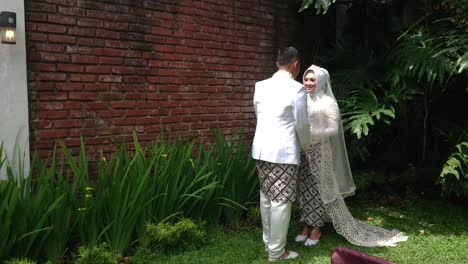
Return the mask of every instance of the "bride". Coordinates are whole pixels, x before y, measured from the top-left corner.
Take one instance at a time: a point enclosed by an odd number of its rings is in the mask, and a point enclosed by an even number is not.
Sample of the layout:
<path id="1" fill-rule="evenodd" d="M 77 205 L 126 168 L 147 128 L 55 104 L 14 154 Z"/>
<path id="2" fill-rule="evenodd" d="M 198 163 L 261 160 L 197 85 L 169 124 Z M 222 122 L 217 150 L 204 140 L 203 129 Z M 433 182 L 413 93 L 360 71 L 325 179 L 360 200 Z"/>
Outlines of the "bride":
<path id="1" fill-rule="evenodd" d="M 370 247 L 381 246 L 395 246 L 396 243 L 408 240 L 399 230 L 388 230 L 375 226 L 367 224 L 353 218 L 344 201 L 345 197 L 353 195 L 356 188 L 353 181 L 346 150 L 339 108 L 331 89 L 330 78 L 328 70 L 312 64 L 304 73 L 303 80 L 308 92 L 308 113 L 312 144 L 301 157 L 299 176 L 299 201 L 301 209 L 301 222 L 304 222 L 304 227 L 300 234 L 296 236 L 295 242 L 303 242 L 307 246 L 312 246 L 318 243 L 321 235 L 320 230 L 326 220 L 332 222 L 336 231 L 354 245 Z"/>

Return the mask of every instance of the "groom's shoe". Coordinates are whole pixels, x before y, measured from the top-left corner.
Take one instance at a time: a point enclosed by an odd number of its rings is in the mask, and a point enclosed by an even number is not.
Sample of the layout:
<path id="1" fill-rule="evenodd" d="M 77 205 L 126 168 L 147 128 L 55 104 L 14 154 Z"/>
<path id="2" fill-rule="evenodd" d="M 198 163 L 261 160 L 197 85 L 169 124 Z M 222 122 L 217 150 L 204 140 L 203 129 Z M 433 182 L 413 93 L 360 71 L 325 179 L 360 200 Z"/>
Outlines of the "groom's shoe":
<path id="1" fill-rule="evenodd" d="M 278 261 L 281 260 L 289 260 L 297 258 L 300 255 L 296 252 L 292 251 L 285 251 L 285 253 L 289 253 L 285 256 L 283 256 L 284 254 L 278 258 L 270 258 L 269 256 L 269 261 L 272 262 Z"/>

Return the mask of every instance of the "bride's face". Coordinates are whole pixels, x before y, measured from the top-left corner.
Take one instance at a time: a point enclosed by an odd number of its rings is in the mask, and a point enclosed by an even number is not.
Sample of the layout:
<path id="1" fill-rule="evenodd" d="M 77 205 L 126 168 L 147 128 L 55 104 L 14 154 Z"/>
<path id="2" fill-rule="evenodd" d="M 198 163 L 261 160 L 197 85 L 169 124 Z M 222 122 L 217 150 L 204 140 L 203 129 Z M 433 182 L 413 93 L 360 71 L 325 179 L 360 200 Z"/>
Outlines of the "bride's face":
<path id="1" fill-rule="evenodd" d="M 316 82 L 315 73 L 311 71 L 306 74 L 304 78 L 303 83 L 306 88 L 308 93 L 312 93 L 314 90 L 316 86 Z"/>

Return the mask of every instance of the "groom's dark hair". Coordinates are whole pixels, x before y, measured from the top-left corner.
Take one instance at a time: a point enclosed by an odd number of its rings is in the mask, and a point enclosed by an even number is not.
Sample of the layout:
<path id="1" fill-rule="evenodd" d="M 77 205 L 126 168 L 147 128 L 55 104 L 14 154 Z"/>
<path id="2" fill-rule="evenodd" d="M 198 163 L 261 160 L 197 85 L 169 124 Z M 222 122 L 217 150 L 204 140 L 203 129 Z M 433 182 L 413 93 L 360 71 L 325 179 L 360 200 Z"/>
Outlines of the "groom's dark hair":
<path id="1" fill-rule="evenodd" d="M 299 57 L 299 53 L 297 49 L 291 46 L 290 47 L 282 48 L 278 50 L 277 58 L 276 62 L 278 66 L 284 66 L 290 64 L 296 60 L 297 59 L 298 61 Z"/>

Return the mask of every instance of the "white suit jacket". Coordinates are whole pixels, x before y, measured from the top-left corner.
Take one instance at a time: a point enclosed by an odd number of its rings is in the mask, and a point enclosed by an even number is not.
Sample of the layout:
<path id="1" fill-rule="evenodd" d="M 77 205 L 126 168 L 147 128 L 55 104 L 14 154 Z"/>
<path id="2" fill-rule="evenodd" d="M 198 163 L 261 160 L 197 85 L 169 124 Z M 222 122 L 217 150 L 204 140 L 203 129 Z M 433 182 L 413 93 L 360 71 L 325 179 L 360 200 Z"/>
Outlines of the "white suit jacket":
<path id="1" fill-rule="evenodd" d="M 256 83 L 253 103 L 257 119 L 257 123 L 252 150 L 252 157 L 257 160 L 261 160 L 274 163 L 287 164 L 299 164 L 300 158 L 300 149 L 306 149 L 310 143 L 310 134 L 307 110 L 307 92 L 304 86 L 300 83 L 294 80 L 288 72 L 280 70 L 271 78 Z"/>

